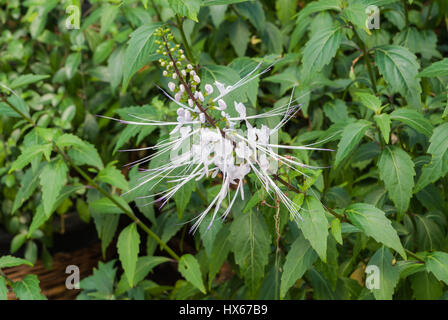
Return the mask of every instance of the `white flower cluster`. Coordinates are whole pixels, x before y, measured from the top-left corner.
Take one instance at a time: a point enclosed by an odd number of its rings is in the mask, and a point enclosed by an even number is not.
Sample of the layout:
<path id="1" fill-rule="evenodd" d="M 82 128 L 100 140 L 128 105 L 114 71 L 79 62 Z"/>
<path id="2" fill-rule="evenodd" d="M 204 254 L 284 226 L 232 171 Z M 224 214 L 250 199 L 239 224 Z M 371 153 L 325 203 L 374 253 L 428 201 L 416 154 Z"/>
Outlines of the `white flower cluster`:
<path id="1" fill-rule="evenodd" d="M 287 208 L 295 219 L 300 219 L 299 208 L 277 185 L 273 177 L 279 164 L 305 175 L 300 169 L 304 167 L 311 168 L 291 156 L 283 156 L 275 152 L 276 149 L 299 149 L 328 150 L 303 146 L 294 146 L 280 145 L 273 141 L 281 127 L 300 109 L 300 105 L 293 105 L 292 95 L 288 104 L 258 115 L 247 116 L 245 104 L 238 102 L 234 102 L 234 107 L 239 116 L 232 117 L 224 111 L 227 107 L 222 98 L 232 91 L 268 70 L 262 72 L 255 76 L 251 75 L 261 66 L 261 62 L 255 70 L 232 86 L 227 86 L 217 81 L 213 85 L 207 84 L 204 87 L 207 95 L 212 95 L 216 88 L 218 94 L 210 102 L 219 102 L 216 109 L 220 110 L 228 125 L 223 128 L 213 127 L 204 119 L 205 115 L 197 106 L 184 104 L 178 99 L 174 98 L 165 92 L 168 97 L 178 105 L 176 122 L 151 121 L 139 122 L 121 121 L 128 124 L 145 125 L 175 125 L 174 129 L 170 132 L 171 139 L 163 141 L 153 147 L 148 147 L 143 149 L 157 149 L 155 153 L 143 159 L 135 164 L 147 162 L 168 153 L 172 156 L 169 162 L 159 167 L 145 170 L 146 174 L 142 182 L 133 189 L 141 187 L 151 182 L 167 181 L 171 187 L 161 193 L 153 194 L 145 198 L 154 197 L 164 205 L 186 184 L 193 180 L 200 180 L 207 177 L 214 178 L 218 177 L 222 180 L 221 189 L 205 210 L 197 216 L 197 220 L 191 229 L 195 231 L 204 218 L 209 212 L 213 211 L 210 227 L 220 210 L 224 201 L 228 199 L 227 208 L 220 213 L 223 219 L 228 215 L 239 194 L 244 199 L 243 187 L 245 179 L 250 172 L 254 173 L 269 195 L 278 197 Z M 252 126 L 249 119 L 267 118 L 280 115 L 284 117 L 273 129 L 263 125 L 259 128 Z M 181 89 L 177 91 L 175 84 L 169 84 L 171 92 L 186 92 Z M 236 129 L 236 123 L 241 123 L 246 130 Z M 198 100 L 202 101 L 201 94 L 196 90 Z"/>

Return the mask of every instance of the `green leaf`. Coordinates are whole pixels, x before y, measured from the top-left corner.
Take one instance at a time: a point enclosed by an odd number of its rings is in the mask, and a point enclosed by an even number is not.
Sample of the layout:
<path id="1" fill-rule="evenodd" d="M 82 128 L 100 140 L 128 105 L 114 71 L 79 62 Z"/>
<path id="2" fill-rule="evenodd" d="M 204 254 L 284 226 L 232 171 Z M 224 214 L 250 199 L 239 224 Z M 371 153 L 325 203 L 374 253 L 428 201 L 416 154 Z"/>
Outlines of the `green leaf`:
<path id="1" fill-rule="evenodd" d="M 122 45 L 113 51 L 111 55 L 109 56 L 108 61 L 108 71 L 110 75 L 110 83 L 113 90 L 115 90 L 118 86 L 122 80 L 123 76 L 125 53 L 126 49 L 124 45 Z"/>
<path id="2" fill-rule="evenodd" d="M 52 148 L 52 144 L 46 144 L 42 145 L 35 145 L 28 147 L 24 148 L 21 154 L 13 163 L 8 173 L 12 173 L 14 171 L 23 169 L 23 168 L 27 165 L 34 159 L 39 158 L 43 154 L 48 158 L 51 152 Z"/>
<path id="3" fill-rule="evenodd" d="M 381 110 L 381 100 L 377 97 L 369 93 L 361 92 L 355 92 L 354 94 L 355 98 L 359 99 L 360 102 L 366 107 L 370 109 L 376 113 L 377 114 L 379 114 Z"/>
<path id="4" fill-rule="evenodd" d="M 432 272 L 437 279 L 444 282 L 448 285 L 448 253 L 437 251 L 438 252 L 429 253 L 431 254 L 427 255 L 425 260 L 426 268 L 428 272 Z"/>
<path id="5" fill-rule="evenodd" d="M 447 76 L 448 74 L 448 58 L 445 58 L 432 64 L 419 73 L 418 73 L 417 77 L 430 77 Z"/>
<path id="6" fill-rule="evenodd" d="M 183 17 L 186 17 L 196 22 L 198 22 L 197 15 L 199 12 L 201 4 L 201 0 L 168 0 L 170 6 L 173 11 L 177 14 Z"/>
<path id="7" fill-rule="evenodd" d="M 317 1 L 314 1 L 307 4 L 305 8 L 299 11 L 297 18 L 297 24 L 301 23 L 303 19 L 311 14 L 318 12 L 322 12 L 328 10 L 332 10 L 341 11 L 340 5 L 340 1 L 338 0 L 321 0 Z"/>
<path id="8" fill-rule="evenodd" d="M 8 289 L 6 285 L 6 280 L 2 277 L 0 275 L 0 301 L 5 300 L 7 300 L 8 296 Z"/>
<path id="9" fill-rule="evenodd" d="M 103 169 L 98 173 L 97 178 L 101 181 L 112 185 L 122 190 L 123 191 L 127 191 L 129 188 L 128 182 L 120 170 L 117 169 L 114 165 L 116 161 L 110 163 Z"/>
<path id="10" fill-rule="evenodd" d="M 413 290 L 414 295 L 417 300 L 434 300 L 439 299 L 442 295 L 443 291 L 442 290 L 442 285 L 431 273 L 425 272 L 419 272 L 411 276 L 411 286 Z"/>
<path id="11" fill-rule="evenodd" d="M 414 216 L 416 223 L 417 230 L 417 235 L 416 235 L 418 248 L 422 251 L 427 250 L 432 251 L 441 249 L 444 245 L 444 234 L 440 226 L 436 222 L 429 218 L 425 216 L 415 214 Z"/>
<path id="12" fill-rule="evenodd" d="M 163 25 L 162 23 L 152 23 L 150 24 L 142 25 L 131 34 L 127 49 L 126 49 L 124 61 L 125 61 L 123 73 L 123 83 L 122 92 L 125 92 L 131 78 L 137 71 L 148 63 L 157 59 L 159 55 L 155 54 L 157 47 L 154 41 L 153 32 L 159 27 Z"/>
<path id="13" fill-rule="evenodd" d="M 306 238 L 317 253 L 322 261 L 326 262 L 326 255 L 328 231 L 328 221 L 325 215 L 325 211 L 320 201 L 313 196 L 306 196 L 303 203 L 300 213 L 302 220 L 298 221 L 298 225 Z"/>
<path id="14" fill-rule="evenodd" d="M 81 62 L 82 57 L 81 52 L 77 52 L 69 55 L 66 60 L 65 65 L 65 73 L 68 80 L 70 80 L 75 74 Z"/>
<path id="15" fill-rule="evenodd" d="M 230 234 L 229 225 L 227 224 L 222 227 L 216 236 L 215 240 L 213 243 L 213 249 L 209 257 L 209 288 L 211 288 L 212 281 L 218 273 L 225 260 L 226 260 L 231 248 L 231 244 L 229 234 Z"/>
<path id="16" fill-rule="evenodd" d="M 119 6 L 111 5 L 106 5 L 101 8 L 101 18 L 100 22 L 101 22 L 100 36 L 103 37 L 105 33 L 109 30 L 113 23 L 119 11 Z"/>
<path id="17" fill-rule="evenodd" d="M 391 87 L 393 91 L 399 92 L 409 103 L 415 107 L 420 107 L 421 103 L 421 99 L 420 95 L 422 91 L 421 89 L 420 82 L 416 77 L 419 67 L 416 56 L 407 49 L 403 47 L 394 45 L 386 45 L 375 48 L 375 61 L 380 73 Z"/>
<path id="18" fill-rule="evenodd" d="M 268 262 L 271 241 L 269 232 L 266 224 L 261 214 L 256 211 L 254 211 L 238 216 L 232 223 L 230 229 L 230 239 L 232 250 L 235 255 L 235 262 L 239 265 L 250 293 L 254 295 L 264 275 L 264 269 Z"/>
<path id="19" fill-rule="evenodd" d="M 12 210 L 13 215 L 33 193 L 37 187 L 39 183 L 39 177 L 41 170 L 40 168 L 37 172 L 34 172 L 33 168 L 29 168 L 25 173 L 21 181 L 21 186 L 16 195 Z"/>
<path id="20" fill-rule="evenodd" d="M 414 193 L 421 190 L 429 184 L 434 182 L 448 173 L 448 123 L 446 123 L 441 125 L 434 129 L 434 133 L 430 139 L 430 145 L 427 152 L 432 155 L 431 162 L 423 167 L 421 175 L 416 185 Z"/>
<path id="21" fill-rule="evenodd" d="M 238 19 L 230 24 L 229 30 L 229 34 L 230 42 L 233 47 L 235 51 L 239 57 L 244 56 L 250 39 L 250 32 L 247 23 L 241 19 Z"/>
<path id="22" fill-rule="evenodd" d="M 368 18 L 368 13 L 367 15 L 366 10 L 367 6 L 365 4 L 355 1 L 349 1 L 349 5 L 344 8 L 343 13 L 343 14 L 347 19 L 350 22 L 355 26 L 369 33 L 369 31 L 367 27 L 366 22 Z"/>
<path id="23" fill-rule="evenodd" d="M 387 114 L 382 114 L 378 115 L 375 115 L 374 118 L 377 125 L 381 132 L 386 144 L 389 144 L 390 136 L 390 131 L 391 123 L 390 116 Z"/>
<path id="24" fill-rule="evenodd" d="M 246 1 L 244 0 L 234 6 L 239 13 L 250 21 L 252 25 L 256 28 L 260 35 L 263 33 L 266 23 L 266 19 L 264 10 L 262 4 L 258 1 Z"/>
<path id="25" fill-rule="evenodd" d="M 338 149 L 336 155 L 335 164 L 336 168 L 340 163 L 358 144 L 361 140 L 364 134 L 371 125 L 370 121 L 362 120 L 358 120 L 347 125 L 343 130 L 341 139 L 338 145 Z"/>
<path id="26" fill-rule="evenodd" d="M 268 53 L 277 54 L 281 54 L 283 50 L 283 36 L 281 32 L 277 27 L 276 25 L 270 22 L 266 22 L 262 39 L 267 49 Z"/>
<path id="27" fill-rule="evenodd" d="M 190 254 L 186 254 L 181 257 L 179 262 L 178 269 L 179 271 L 186 280 L 197 288 L 205 295 L 206 291 L 203 281 L 200 266 L 198 262 L 194 256 Z"/>
<path id="28" fill-rule="evenodd" d="M 232 4 L 244 2 L 249 1 L 247 0 L 203 0 L 201 6 L 208 6 L 219 5 Z"/>
<path id="29" fill-rule="evenodd" d="M 293 0 L 276 0 L 275 5 L 277 15 L 279 19 L 283 25 L 289 22 L 294 14 L 295 14 L 297 5 L 297 1 Z"/>
<path id="30" fill-rule="evenodd" d="M 125 212 L 108 198 L 104 197 L 94 201 L 89 204 L 91 208 L 99 213 L 104 214 L 119 214 Z M 112 195 L 113 198 L 125 208 L 130 212 L 132 212 L 132 211 L 127 202 L 122 198 L 118 196 L 114 195 Z"/>
<path id="31" fill-rule="evenodd" d="M 370 260 L 367 267 L 371 266 L 375 266 L 379 272 L 378 276 L 379 278 L 378 288 L 374 288 L 370 289 L 374 295 L 377 300 L 392 300 L 392 295 L 400 277 L 400 271 L 398 267 L 393 265 L 393 256 L 388 249 L 383 246 L 377 250 Z M 372 276 L 376 276 L 374 273 Z"/>
<path id="32" fill-rule="evenodd" d="M 103 42 L 95 48 L 95 49 L 93 57 L 93 63 L 97 65 L 101 63 L 106 60 L 113 50 L 115 44 L 114 40 L 108 40 Z"/>
<path id="33" fill-rule="evenodd" d="M 337 242 L 338 243 L 341 245 L 343 244 L 342 234 L 341 227 L 341 223 L 339 219 L 337 218 L 336 218 L 332 220 L 331 223 L 330 227 L 331 233 Z"/>
<path id="34" fill-rule="evenodd" d="M 46 300 L 46 297 L 42 295 L 39 285 L 39 281 L 36 275 L 30 274 L 25 276 L 22 280 L 14 283 L 12 288 L 14 292 L 18 299 L 23 300 Z"/>
<path id="35" fill-rule="evenodd" d="M 104 167 L 101 158 L 98 153 L 94 145 L 82 140 L 78 137 L 72 134 L 63 134 L 57 139 L 56 144 L 59 148 L 69 147 L 68 155 L 71 159 L 77 165 L 81 165 L 86 164 L 94 166 L 101 170 Z"/>
<path id="36" fill-rule="evenodd" d="M 182 217 L 184 212 L 187 207 L 187 206 L 190 201 L 191 196 L 196 187 L 196 182 L 197 181 L 193 180 L 186 183 L 175 193 L 173 198 L 174 198 L 176 204 L 178 216 L 180 218 Z"/>
<path id="37" fill-rule="evenodd" d="M 134 287 L 134 278 L 136 273 L 136 269 L 139 251 L 140 239 L 136 224 L 132 223 L 121 232 L 118 238 L 117 247 L 120 261 L 121 261 L 124 271 L 130 287 Z"/>
<path id="38" fill-rule="evenodd" d="M 312 73 L 321 71 L 324 66 L 328 64 L 335 55 L 340 46 L 342 35 L 342 28 L 339 26 L 330 26 L 316 32 L 306 45 L 303 52 L 303 60 L 304 72 L 310 77 Z"/>
<path id="39" fill-rule="evenodd" d="M 318 257 L 316 253 L 311 247 L 308 241 L 302 236 L 299 236 L 293 243 L 286 257 L 285 263 L 283 267 L 283 271 L 281 279 L 280 294 L 282 300 L 291 286 L 293 286 L 296 281 L 304 275 L 304 274 L 315 261 Z"/>
<path id="40" fill-rule="evenodd" d="M 411 127 L 417 131 L 429 137 L 433 134 L 433 128 L 431 122 L 427 119 L 421 113 L 416 110 L 408 108 L 401 108 L 394 111 L 390 114 L 391 120 L 396 120 L 401 122 Z"/>
<path id="41" fill-rule="evenodd" d="M 32 266 L 34 265 L 30 262 L 24 259 L 19 258 L 9 255 L 3 255 L 5 256 L 0 257 L 0 268 L 4 268 L 13 267 L 21 265 L 25 265 Z"/>
<path id="42" fill-rule="evenodd" d="M 42 201 L 44 210 L 46 215 L 49 216 L 54 209 L 54 205 L 59 194 L 62 189 L 62 187 L 66 184 L 67 180 L 68 167 L 62 159 L 51 162 L 44 167 L 40 175 L 40 183 L 42 187 Z"/>
<path id="43" fill-rule="evenodd" d="M 27 236 L 29 239 L 33 233 L 40 227 L 50 218 L 51 214 L 47 215 L 44 210 L 42 204 L 40 204 L 37 207 L 33 217 L 33 219 L 28 231 Z"/>
<path id="44" fill-rule="evenodd" d="M 366 235 L 371 237 L 377 241 L 382 243 L 388 247 L 393 249 L 399 253 L 406 260 L 406 254 L 395 229 L 393 228 L 390 220 L 385 215 L 383 211 L 369 204 L 363 203 L 355 203 L 346 208 L 346 214 L 348 219 L 357 227 L 363 231 Z"/>
<path id="45" fill-rule="evenodd" d="M 412 196 L 412 190 L 414 186 L 414 175 L 415 177 L 414 163 L 409 155 L 403 150 L 394 146 L 385 148 L 382 152 L 378 164 L 379 172 L 381 180 L 384 181 L 387 190 L 390 198 L 391 198 L 395 205 L 399 214 L 404 214 L 408 208 L 410 200 Z"/>
<path id="46" fill-rule="evenodd" d="M 10 89 L 16 89 L 23 86 L 29 85 L 29 84 L 37 82 L 50 77 L 49 75 L 38 75 L 30 74 L 26 74 L 18 77 L 11 82 L 9 86 Z"/>

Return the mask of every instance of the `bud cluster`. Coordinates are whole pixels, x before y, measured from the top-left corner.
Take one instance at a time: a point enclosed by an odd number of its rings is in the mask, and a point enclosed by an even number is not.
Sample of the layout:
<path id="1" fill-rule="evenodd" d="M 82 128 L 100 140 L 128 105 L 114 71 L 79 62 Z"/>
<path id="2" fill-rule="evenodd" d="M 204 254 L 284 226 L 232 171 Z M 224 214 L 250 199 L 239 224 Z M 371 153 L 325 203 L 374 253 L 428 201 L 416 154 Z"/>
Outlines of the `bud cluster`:
<path id="1" fill-rule="evenodd" d="M 212 110 L 220 110 L 222 117 L 219 119 L 224 121 L 227 126 L 231 123 L 227 119 L 231 117 L 223 111 L 228 107 L 222 98 L 215 102 L 211 97 L 215 90 L 213 85 L 209 84 L 205 84 L 203 90 L 200 89 L 201 79 L 192 64 L 189 62 L 179 44 L 173 43 L 174 37 L 168 28 L 160 28 L 153 34 L 161 39 L 154 42 L 159 45 L 157 53 L 164 56 L 158 60 L 163 69 L 163 76 L 170 79 L 168 87 L 174 97 L 174 100 L 181 106 L 177 111 L 179 122 L 187 122 L 198 119 L 205 124 L 206 118 L 200 107 Z M 215 85 L 221 93 L 221 84 L 216 81 Z"/>

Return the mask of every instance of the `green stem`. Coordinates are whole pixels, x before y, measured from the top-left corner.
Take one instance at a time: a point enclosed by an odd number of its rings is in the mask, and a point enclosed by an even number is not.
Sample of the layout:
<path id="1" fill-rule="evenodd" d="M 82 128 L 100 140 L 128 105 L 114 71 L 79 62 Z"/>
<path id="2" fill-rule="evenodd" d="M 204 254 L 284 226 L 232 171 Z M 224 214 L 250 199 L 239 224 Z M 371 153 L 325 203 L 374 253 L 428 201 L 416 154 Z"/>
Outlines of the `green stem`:
<path id="1" fill-rule="evenodd" d="M 80 168 L 75 164 L 73 162 L 64 151 L 59 148 L 55 146 L 57 150 L 72 167 L 92 186 L 96 189 L 102 194 L 110 200 L 128 216 L 132 220 L 144 231 L 152 238 L 175 259 L 179 262 L 180 258 L 164 241 L 163 241 L 151 230 L 137 217 L 135 215 L 133 212 L 126 208 L 113 197 L 105 190 L 99 186 L 96 182 L 87 175 L 87 173 Z"/>
<path id="2" fill-rule="evenodd" d="M 423 28 L 426 28 L 427 24 L 429 21 L 430 16 L 432 11 L 433 6 L 435 1 L 432 1 L 429 7 L 427 15 L 425 21 Z"/>
<path id="3" fill-rule="evenodd" d="M 407 249 L 405 249 L 405 252 L 410 256 L 421 262 L 425 263 L 425 260 L 421 258 L 411 251 Z"/>
<path id="4" fill-rule="evenodd" d="M 409 19 L 408 8 L 406 2 L 406 0 L 402 0 L 404 8 L 405 15 L 405 19 L 406 27 L 409 27 Z"/>
<path id="5" fill-rule="evenodd" d="M 87 175 L 87 173 L 77 166 L 63 150 L 54 145 L 58 153 L 62 155 L 65 160 L 92 186 L 110 200 L 118 207 L 132 220 L 144 231 L 151 237 L 176 260 L 179 261 L 180 257 L 163 241 L 151 230 L 139 219 L 136 217 L 134 213 L 123 206 L 113 197 L 106 191 L 102 188 L 92 179 Z M 25 115 L 21 112 L 15 107 L 11 104 L 2 96 L 2 100 L 16 112 L 22 116 L 22 118 L 26 120 L 35 127 L 36 125 L 33 120 Z"/>
<path id="6" fill-rule="evenodd" d="M 371 61 L 366 46 L 359 36 L 353 25 L 353 30 L 354 34 L 363 53 L 365 59 L 365 63 L 368 70 L 369 75 L 372 85 L 375 94 L 377 94 L 376 80 L 375 79 L 371 64 Z"/>
<path id="7" fill-rule="evenodd" d="M 24 119 L 34 126 L 36 126 L 33 120 L 29 117 L 24 114 L 9 102 L 3 97 L 2 96 L 2 101 L 5 103 L 12 109 L 17 113 Z"/>
<path id="8" fill-rule="evenodd" d="M 177 28 L 179 29 L 181 35 L 185 50 L 186 55 L 189 61 L 193 63 L 192 64 L 196 65 L 196 61 L 194 58 L 190 47 L 183 29 L 183 21 L 180 17 L 176 15 L 177 24 Z"/>

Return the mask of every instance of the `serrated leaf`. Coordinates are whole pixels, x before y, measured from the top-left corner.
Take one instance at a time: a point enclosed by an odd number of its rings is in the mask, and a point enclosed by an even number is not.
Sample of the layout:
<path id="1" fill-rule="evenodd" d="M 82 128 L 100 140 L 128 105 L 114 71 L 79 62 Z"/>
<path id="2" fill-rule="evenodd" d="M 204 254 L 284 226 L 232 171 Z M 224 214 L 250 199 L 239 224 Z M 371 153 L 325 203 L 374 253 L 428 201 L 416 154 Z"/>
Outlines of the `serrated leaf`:
<path id="1" fill-rule="evenodd" d="M 414 186 L 414 175 L 415 177 L 414 163 L 409 155 L 403 150 L 395 146 L 393 147 L 388 147 L 383 150 L 378 163 L 379 172 L 381 180 L 384 181 L 387 190 L 390 198 L 391 198 L 395 205 L 399 214 L 404 214 L 408 208 L 410 200 L 412 196 L 412 190 Z"/>
<path id="2" fill-rule="evenodd" d="M 108 198 L 104 197 L 90 203 L 89 206 L 94 210 L 99 213 L 104 214 L 118 214 L 123 213 L 123 210 L 119 207 L 111 200 Z M 127 202 L 122 198 L 118 196 L 114 195 L 111 196 L 126 209 L 130 212 L 132 212 L 132 211 Z"/>
<path id="3" fill-rule="evenodd" d="M 380 73 L 393 90 L 400 93 L 404 97 L 405 97 L 409 104 L 419 108 L 421 104 L 421 99 L 420 95 L 422 91 L 421 89 L 420 82 L 416 77 L 419 67 L 416 56 L 407 49 L 403 47 L 394 45 L 386 45 L 375 48 L 375 61 Z"/>
<path id="4" fill-rule="evenodd" d="M 322 29 L 315 33 L 305 46 L 303 54 L 303 60 L 304 72 L 310 77 L 312 73 L 321 71 L 324 66 L 328 64 L 335 55 L 340 46 L 342 35 L 342 28 L 339 26 L 330 26 Z"/>
<path id="5" fill-rule="evenodd" d="M 430 77 L 447 76 L 448 74 L 448 58 L 445 58 L 432 64 L 419 73 L 418 73 L 417 77 Z"/>
<path id="6" fill-rule="evenodd" d="M 77 52 L 69 55 L 66 60 L 64 69 L 65 69 L 66 78 L 69 80 L 74 76 L 81 62 L 82 57 L 81 52 Z"/>
<path id="7" fill-rule="evenodd" d="M 311 14 L 318 12 L 322 12 L 328 10 L 332 10 L 341 11 L 340 5 L 340 1 L 338 0 L 321 0 L 317 1 L 314 1 L 307 4 L 305 8 L 299 11 L 297 18 L 297 24 L 301 23 L 303 19 Z"/>
<path id="8" fill-rule="evenodd" d="M 39 286 L 39 281 L 36 275 L 30 274 L 25 276 L 22 280 L 14 283 L 12 288 L 14 292 L 18 299 L 23 300 L 46 300 L 46 297 L 42 295 L 41 290 Z"/>
<path id="9" fill-rule="evenodd" d="M 366 235 L 371 237 L 377 241 L 382 243 L 388 247 L 393 249 L 399 253 L 406 260 L 406 254 L 395 229 L 393 228 L 390 220 L 385 215 L 383 211 L 369 204 L 363 203 L 355 203 L 346 208 L 346 213 L 347 217 L 353 224 L 355 226 L 362 230 Z"/>
<path id="10" fill-rule="evenodd" d="M 381 100 L 377 97 L 369 93 L 361 92 L 355 92 L 354 95 L 363 105 L 378 114 L 380 112 L 381 108 Z"/>
<path id="11" fill-rule="evenodd" d="M 444 234 L 440 226 L 436 222 L 429 218 L 425 216 L 415 214 L 414 216 L 416 223 L 417 230 L 416 231 L 417 243 L 418 248 L 422 251 L 427 250 L 432 251 L 441 249 L 444 245 Z"/>
<path id="12" fill-rule="evenodd" d="M 196 22 L 198 22 L 197 15 L 199 12 L 201 4 L 201 0 L 168 0 L 170 6 L 173 11 L 177 14 L 183 17 L 186 17 Z"/>
<path id="13" fill-rule="evenodd" d="M 316 253 L 312 248 L 307 240 L 303 236 L 299 236 L 293 243 L 286 257 L 285 263 L 283 267 L 283 271 L 281 279 L 280 294 L 281 299 L 283 299 L 290 287 L 293 286 L 296 281 L 301 278 L 311 265 L 315 262 L 318 257 Z"/>
<path id="14" fill-rule="evenodd" d="M 14 214 L 32 194 L 37 187 L 39 183 L 39 176 L 41 171 L 41 167 L 36 173 L 31 167 L 25 173 L 21 181 L 21 186 L 17 193 L 13 204 L 12 213 Z"/>
<path id="15" fill-rule="evenodd" d="M 425 261 L 426 267 L 428 271 L 433 273 L 436 278 L 440 281 L 442 281 L 446 283 L 444 284 L 448 284 L 448 253 L 447 253 L 439 251 L 431 253 L 426 257 Z"/>
<path id="16" fill-rule="evenodd" d="M 390 115 L 391 120 L 396 120 L 401 122 L 411 127 L 417 131 L 429 137 L 432 135 L 433 129 L 431 122 L 423 116 L 423 114 L 414 109 L 406 108 L 401 108 L 393 111 Z"/>
<path id="17" fill-rule="evenodd" d="M 378 115 L 375 115 L 374 118 L 377 125 L 387 145 L 388 143 L 389 145 L 390 135 L 390 131 L 391 123 L 390 116 L 387 114 L 382 114 Z"/>
<path id="18" fill-rule="evenodd" d="M 391 300 L 396 286 L 400 277 L 400 271 L 397 265 L 392 265 L 394 257 L 386 247 L 382 246 L 381 248 L 377 250 L 373 256 L 371 257 L 367 267 L 371 266 L 375 266 L 380 273 L 372 276 L 378 276 L 379 284 L 377 282 L 378 288 L 374 288 L 370 289 L 374 295 L 377 300 Z"/>
<path id="19" fill-rule="evenodd" d="M 54 205 L 61 190 L 66 183 L 67 179 L 68 168 L 64 161 L 62 159 L 49 163 L 44 167 L 39 177 L 40 179 L 40 184 L 42 188 L 42 202 L 44 210 L 46 215 L 49 216 L 54 209 Z"/>
<path id="20" fill-rule="evenodd" d="M 132 76 L 141 68 L 148 63 L 157 59 L 159 55 L 155 54 L 157 47 L 154 41 L 153 32 L 159 27 L 163 25 L 162 23 L 152 23 L 150 24 L 142 25 L 131 34 L 125 54 L 124 62 L 125 61 L 123 73 L 123 83 L 122 92 L 125 92 Z"/>
<path id="21" fill-rule="evenodd" d="M 187 281 L 197 288 L 205 295 L 206 291 L 203 281 L 200 266 L 198 262 L 194 256 L 190 254 L 184 254 L 179 261 L 178 270 Z"/>
<path id="22" fill-rule="evenodd" d="M 194 189 L 196 188 L 196 182 L 194 179 L 186 183 L 175 193 L 173 198 L 174 198 L 176 205 L 178 216 L 180 218 L 182 217 L 185 210 L 186 209 L 189 202 Z"/>
<path id="23" fill-rule="evenodd" d="M 230 42 L 233 47 L 235 51 L 239 57 L 244 56 L 250 39 L 250 32 L 247 23 L 241 19 L 238 19 L 230 24 L 229 30 L 229 34 Z"/>
<path id="24" fill-rule="evenodd" d="M 432 155 L 431 162 L 423 166 L 422 173 L 416 185 L 414 193 L 422 190 L 426 186 L 444 176 L 448 173 L 448 122 L 435 128 L 433 134 L 430 139 L 430 145 L 427 152 Z"/>
<path id="25" fill-rule="evenodd" d="M 339 219 L 338 218 L 334 218 L 336 219 L 333 219 L 330 225 L 331 229 L 331 232 L 336 241 L 341 245 L 343 244 L 342 233 L 341 227 L 341 223 Z"/>
<path id="26" fill-rule="evenodd" d="M 9 255 L 5 255 L 1 257 L 0 258 L 0 268 L 4 268 L 13 267 L 21 265 L 24 265 L 33 266 L 33 263 L 30 262 L 24 259 L 19 258 Z"/>
<path id="27" fill-rule="evenodd" d="M 49 75 L 43 75 L 25 74 L 27 75 L 22 75 L 13 80 L 9 86 L 10 89 L 16 89 L 23 86 L 29 85 L 29 84 L 37 82 L 50 77 Z"/>
<path id="28" fill-rule="evenodd" d="M 101 158 L 98 153 L 94 145 L 87 142 L 72 134 L 63 134 L 56 140 L 56 145 L 61 148 L 67 147 L 69 148 L 68 155 L 75 164 L 80 165 L 86 164 L 94 166 L 101 170 L 104 167 Z"/>
<path id="29" fill-rule="evenodd" d="M 313 196 L 305 196 L 300 213 L 302 220 L 298 220 L 298 225 L 305 237 L 310 243 L 313 248 L 318 254 L 321 260 L 325 262 L 326 260 L 326 255 L 328 231 L 328 221 L 325 215 L 325 211 L 320 201 Z"/>
<path id="30" fill-rule="evenodd" d="M 26 165 L 27 165 L 34 159 L 40 157 L 43 153 L 48 158 L 50 154 L 52 149 L 52 145 L 50 144 L 45 144 L 43 145 L 35 145 L 28 147 L 24 148 L 22 153 L 21 154 L 13 163 L 9 172 L 10 173 L 14 171 L 23 169 Z"/>
<path id="31" fill-rule="evenodd" d="M 121 232 L 118 238 L 117 245 L 118 252 L 120 261 L 121 261 L 124 271 L 130 287 L 134 287 L 134 280 L 139 252 L 140 238 L 139 234 L 137 230 L 137 226 L 134 222 L 121 231 Z"/>
<path id="32" fill-rule="evenodd" d="M 218 233 L 215 240 L 213 244 L 213 249 L 209 257 L 209 288 L 211 288 L 212 281 L 218 273 L 225 260 L 226 260 L 231 248 L 231 244 L 229 234 L 230 234 L 229 225 L 224 225 Z"/>
<path id="33" fill-rule="evenodd" d="M 230 239 L 232 250 L 235 255 L 235 262 L 239 265 L 250 292 L 253 296 L 264 275 L 264 269 L 268 262 L 268 258 L 270 250 L 270 235 L 265 222 L 261 214 L 256 211 L 252 211 L 237 217 L 232 223 L 230 229 Z"/>
<path id="34" fill-rule="evenodd" d="M 116 162 L 111 162 L 103 169 L 98 173 L 97 178 L 101 181 L 112 185 L 122 190 L 123 191 L 127 191 L 129 188 L 128 183 L 126 179 L 120 170 L 117 169 L 114 164 Z"/>
<path id="35" fill-rule="evenodd" d="M 411 286 L 413 290 L 414 296 L 417 300 L 432 300 L 439 299 L 443 293 L 442 289 L 442 285 L 431 273 L 425 272 L 419 272 L 411 276 Z"/>
<path id="36" fill-rule="evenodd" d="M 358 144 L 361 140 L 364 134 L 371 125 L 370 121 L 363 120 L 359 120 L 349 124 L 344 128 L 340 142 L 339 142 L 335 160 L 335 167 L 337 167 L 340 163 Z"/>

